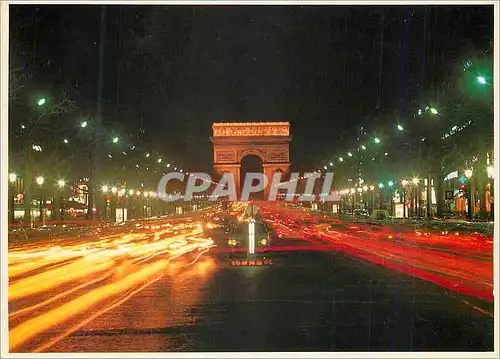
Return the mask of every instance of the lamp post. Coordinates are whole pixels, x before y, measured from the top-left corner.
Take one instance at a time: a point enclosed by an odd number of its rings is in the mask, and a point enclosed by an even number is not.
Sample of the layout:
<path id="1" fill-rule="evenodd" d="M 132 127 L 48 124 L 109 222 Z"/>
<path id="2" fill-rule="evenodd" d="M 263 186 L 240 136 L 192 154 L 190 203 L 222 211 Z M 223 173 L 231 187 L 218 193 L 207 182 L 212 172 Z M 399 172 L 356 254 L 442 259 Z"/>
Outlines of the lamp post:
<path id="1" fill-rule="evenodd" d="M 419 215 L 419 183 L 420 179 L 417 177 L 416 177 L 412 179 L 412 183 L 414 184 L 414 192 L 415 210 L 415 216 L 418 217 Z"/>
<path id="2" fill-rule="evenodd" d="M 408 184 L 409 183 L 408 180 L 404 179 L 402 180 L 401 181 L 402 189 L 403 209 L 403 218 L 406 218 L 406 187 Z"/>
<path id="3" fill-rule="evenodd" d="M 470 221 L 472 218 L 472 183 L 471 178 L 473 174 L 473 170 L 472 169 L 469 169 L 465 170 L 465 176 L 467 179 L 467 219 Z"/>
<path id="4" fill-rule="evenodd" d="M 390 196 L 389 201 L 390 199 L 390 215 L 394 216 L 394 201 L 393 196 L 394 198 L 393 185 L 394 187 L 394 183 L 391 179 L 391 181 L 389 181 L 387 185 L 388 185 L 389 189 Z"/>
<path id="5" fill-rule="evenodd" d="M 53 207 L 54 213 L 58 213 L 54 211 L 56 211 L 57 205 L 56 207 L 56 203 L 57 201 L 59 205 L 58 208 L 59 214 L 61 221 L 63 218 L 63 212 L 64 214 L 63 205 L 63 196 L 62 192 L 65 187 L 66 183 L 66 181 L 60 178 L 57 182 L 58 193 L 54 196 Z M 56 198 L 58 198 L 57 200 L 56 202 Z"/>
<path id="6" fill-rule="evenodd" d="M 40 210 L 40 219 L 42 222 L 44 226 L 45 224 L 45 219 L 44 202 L 45 200 L 42 192 L 40 195 L 39 212 Z M 45 181 L 45 178 L 42 176 L 37 176 L 35 180 L 37 184 L 40 188 L 42 187 Z"/>
<path id="7" fill-rule="evenodd" d="M 355 213 L 354 212 L 355 206 L 355 198 L 356 194 L 355 194 L 356 192 L 354 188 L 351 188 L 350 191 L 352 201 L 351 204 L 351 214 Z"/>
<path id="8" fill-rule="evenodd" d="M 372 209 L 371 207 L 372 213 L 375 208 L 375 186 L 370 184 L 369 189 L 370 190 L 372 194 L 371 198 L 372 197 L 371 203 Z"/>
<path id="9" fill-rule="evenodd" d="M 14 222 L 15 218 L 14 212 L 15 208 L 14 209 L 15 202 L 14 198 L 15 194 L 16 184 L 18 178 L 16 173 L 10 173 L 9 176 L 9 220 L 10 222 Z"/>

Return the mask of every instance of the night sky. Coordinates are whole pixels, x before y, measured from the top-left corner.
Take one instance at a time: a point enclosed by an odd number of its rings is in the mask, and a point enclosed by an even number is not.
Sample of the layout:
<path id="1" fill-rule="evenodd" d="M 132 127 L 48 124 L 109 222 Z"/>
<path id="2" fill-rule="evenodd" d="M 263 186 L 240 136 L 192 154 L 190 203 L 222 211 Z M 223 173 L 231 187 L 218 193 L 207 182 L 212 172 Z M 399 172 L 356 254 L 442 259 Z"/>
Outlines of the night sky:
<path id="1" fill-rule="evenodd" d="M 373 126 L 402 117 L 425 96 L 432 96 L 432 87 L 447 76 L 451 63 L 458 62 L 471 47 L 481 52 L 490 46 L 493 38 L 493 6 L 443 7 L 414 7 L 264 6 L 107 6 L 106 21 L 103 91 L 103 121 L 125 129 L 144 128 L 149 141 L 176 161 L 192 169 L 210 169 L 212 158 L 210 137 L 212 122 L 267 121 L 290 121 L 292 126 L 291 161 L 296 168 L 318 165 L 338 150 L 344 150 L 358 125 Z M 50 84 L 51 91 L 69 88 L 78 108 L 75 116 L 95 113 L 98 85 L 98 71 L 101 6 L 11 6 L 11 66 L 28 65 L 36 70 L 36 81 L 41 88 Z"/>

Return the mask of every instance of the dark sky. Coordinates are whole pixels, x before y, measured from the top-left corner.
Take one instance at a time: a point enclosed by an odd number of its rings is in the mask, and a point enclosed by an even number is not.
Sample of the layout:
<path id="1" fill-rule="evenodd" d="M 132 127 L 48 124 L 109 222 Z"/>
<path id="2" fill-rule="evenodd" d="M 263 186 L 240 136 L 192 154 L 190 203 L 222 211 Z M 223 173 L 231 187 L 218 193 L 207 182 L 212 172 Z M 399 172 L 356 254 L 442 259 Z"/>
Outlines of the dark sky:
<path id="1" fill-rule="evenodd" d="M 103 86 L 104 106 L 104 121 L 125 128 L 145 128 L 149 142 L 186 167 L 204 169 L 210 167 L 212 158 L 210 136 L 212 122 L 255 121 L 290 121 L 292 126 L 292 163 L 299 166 L 316 165 L 347 145 L 342 136 L 352 135 L 359 123 L 372 126 L 403 114 L 433 91 L 422 93 L 421 88 L 429 89 L 445 77 L 451 64 L 460 61 L 470 47 L 482 51 L 491 45 L 493 24 L 492 6 L 418 7 L 265 6 L 240 7 L 234 6 L 108 6 L 106 13 L 105 53 Z M 11 6 L 11 60 L 13 65 L 28 64 L 37 69 L 37 80 L 40 85 L 50 83 L 53 92 L 62 87 L 71 88 L 80 114 L 93 114 L 96 110 L 101 6 Z"/>

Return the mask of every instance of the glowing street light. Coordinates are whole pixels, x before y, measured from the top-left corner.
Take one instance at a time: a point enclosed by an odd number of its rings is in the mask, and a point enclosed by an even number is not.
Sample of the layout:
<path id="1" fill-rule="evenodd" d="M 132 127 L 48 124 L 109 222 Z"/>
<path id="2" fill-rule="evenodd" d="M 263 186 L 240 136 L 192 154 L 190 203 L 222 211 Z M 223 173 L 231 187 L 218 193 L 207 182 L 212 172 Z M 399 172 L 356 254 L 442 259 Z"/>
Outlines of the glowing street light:
<path id="1" fill-rule="evenodd" d="M 160 158 L 158 158 L 157 162 L 160 163 L 162 162 L 162 159 Z"/>
<path id="2" fill-rule="evenodd" d="M 107 193 L 109 189 L 110 188 L 106 185 L 103 185 L 101 188 L 101 189 L 103 193 Z"/>
<path id="3" fill-rule="evenodd" d="M 166 167 L 168 168 L 172 165 L 169 164 L 168 163 Z"/>
<path id="4" fill-rule="evenodd" d="M 43 176 L 40 176 L 36 177 L 36 183 L 41 186 L 42 185 L 43 185 L 45 180 Z"/>
<path id="5" fill-rule="evenodd" d="M 129 195 L 133 195 L 134 194 L 134 190 L 132 189 L 129 190 Z"/>
<path id="6" fill-rule="evenodd" d="M 349 152 L 347 153 L 349 157 L 352 157 L 353 156 L 351 152 Z"/>
<path id="7" fill-rule="evenodd" d="M 331 166 L 333 166 L 333 163 L 331 162 L 328 164 Z"/>
<path id="8" fill-rule="evenodd" d="M 88 123 L 87 121 L 83 121 L 80 125 L 81 128 L 83 128 L 87 127 Z"/>
<path id="9" fill-rule="evenodd" d="M 399 124 L 398 123 L 397 128 L 399 131 L 403 131 L 404 129 L 405 128 L 401 125 Z"/>
<path id="10" fill-rule="evenodd" d="M 326 171 L 328 167 L 325 165 L 324 168 Z"/>
<path id="11" fill-rule="evenodd" d="M 414 185 L 418 185 L 419 182 L 419 178 L 418 177 L 414 177 L 412 180 L 412 181 Z"/>
<path id="12" fill-rule="evenodd" d="M 41 98 L 37 101 L 37 105 L 39 106 L 43 106 L 46 102 L 46 99 L 45 98 Z"/>
<path id="13" fill-rule="evenodd" d="M 435 108 L 430 108 L 430 111 L 433 115 L 437 115 L 439 113 L 437 109 Z"/>
<path id="14" fill-rule="evenodd" d="M 380 189 L 384 188 L 385 187 L 383 183 L 379 183 L 378 186 Z"/>
<path id="15" fill-rule="evenodd" d="M 365 145 L 361 145 L 361 149 L 366 150 L 366 146 Z"/>
<path id="16" fill-rule="evenodd" d="M 339 161 L 342 162 L 345 160 L 341 157 L 339 157 Z"/>
<path id="17" fill-rule="evenodd" d="M 63 142 L 66 144 L 70 143 L 68 142 L 70 141 L 66 138 L 62 140 L 64 141 Z"/>
<path id="18" fill-rule="evenodd" d="M 395 184 L 394 183 L 393 181 L 389 181 L 388 184 L 389 187 L 391 187 Z"/>
<path id="19" fill-rule="evenodd" d="M 119 142 L 119 138 L 118 137 L 114 137 L 112 140 L 113 143 L 115 144 Z"/>
<path id="20" fill-rule="evenodd" d="M 365 193 L 368 189 L 368 186 L 364 185 L 366 186 L 363 186 L 363 191 L 365 191 Z"/>
<path id="21" fill-rule="evenodd" d="M 492 166 L 488 166 L 487 168 L 487 172 L 488 178 L 494 178 L 494 167 Z"/>
<path id="22" fill-rule="evenodd" d="M 59 188 L 63 188 L 65 185 L 65 180 L 61 179 L 57 181 L 57 184 Z"/>
<path id="23" fill-rule="evenodd" d="M 405 179 L 401 180 L 401 183 L 403 187 L 406 187 L 408 185 L 409 181 Z"/>
<path id="24" fill-rule="evenodd" d="M 115 194 L 116 194 L 118 189 L 116 188 L 118 187 L 112 187 L 111 190 L 112 193 Z"/>
<path id="25" fill-rule="evenodd" d="M 379 143 L 381 142 L 379 138 L 377 137 L 375 137 L 374 140 L 374 142 L 378 144 Z"/>
<path id="26" fill-rule="evenodd" d="M 476 79 L 479 84 L 484 85 L 487 83 L 486 78 L 483 76 L 477 76 Z"/>
<path id="27" fill-rule="evenodd" d="M 370 185 L 369 188 L 372 192 L 375 188 L 375 186 L 374 185 Z"/>
<path id="28" fill-rule="evenodd" d="M 10 173 L 9 176 L 9 182 L 13 183 L 14 182 L 17 180 L 17 174 L 15 173 Z"/>
<path id="29" fill-rule="evenodd" d="M 466 178 L 471 178 L 473 174 L 473 170 L 471 169 L 467 169 L 466 171 L 465 169 L 465 174 Z"/>
<path id="30" fill-rule="evenodd" d="M 146 156 L 147 159 L 150 155 L 150 153 L 146 153 L 145 157 Z"/>

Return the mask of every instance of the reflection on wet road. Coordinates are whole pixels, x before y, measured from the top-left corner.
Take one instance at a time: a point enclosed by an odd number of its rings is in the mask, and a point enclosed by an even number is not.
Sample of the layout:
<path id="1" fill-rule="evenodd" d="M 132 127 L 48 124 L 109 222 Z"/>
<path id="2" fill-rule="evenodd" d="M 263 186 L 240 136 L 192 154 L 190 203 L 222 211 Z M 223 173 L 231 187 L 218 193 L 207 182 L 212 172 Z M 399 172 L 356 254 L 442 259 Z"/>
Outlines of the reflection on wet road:
<path id="1" fill-rule="evenodd" d="M 213 245 L 213 241 L 205 236 L 203 225 L 187 218 L 183 223 L 164 223 L 160 221 L 138 224 L 125 233 L 109 235 L 100 235 L 97 240 L 71 241 L 60 246 L 42 245 L 36 249 L 14 248 L 9 251 L 9 310 L 10 341 L 11 351 L 26 345 L 33 351 L 43 351 L 102 314 L 117 307 L 173 270 L 180 263 L 186 266 L 195 264 Z M 46 343 L 38 343 L 40 334 L 65 327 L 63 331 Z"/>
<path id="2" fill-rule="evenodd" d="M 480 242 L 468 250 L 462 245 L 438 242 L 447 236 L 421 235 L 430 239 L 423 245 L 417 235 L 405 235 L 406 240 L 387 241 L 387 233 L 338 223 L 330 223 L 327 228 L 319 218 L 309 218 L 299 209 L 270 205 L 261 207 L 262 218 L 277 235 L 271 246 L 258 248 L 258 256 L 272 259 L 272 266 L 240 267 L 230 266 L 231 258 L 242 258 L 244 249 L 228 246 L 228 236 L 222 231 L 207 231 L 221 214 L 211 211 L 178 220 L 160 220 L 138 223 L 129 227 L 104 229 L 92 237 L 67 239 L 60 243 L 12 248 L 9 253 L 9 318 L 11 351 L 29 352 L 237 351 L 418 350 L 491 350 L 493 343 L 492 305 L 488 299 L 446 285 L 391 265 L 399 257 L 408 267 L 434 269 L 447 273 L 449 282 L 460 280 L 463 286 L 486 292 L 489 284 L 488 252 Z M 465 261 L 466 271 L 462 271 L 453 259 L 438 261 L 432 255 L 445 257 L 460 255 L 471 261 L 482 261 L 486 266 L 473 271 Z M 228 214 L 244 225 L 243 206 Z M 373 259 L 383 256 L 384 262 Z"/>

